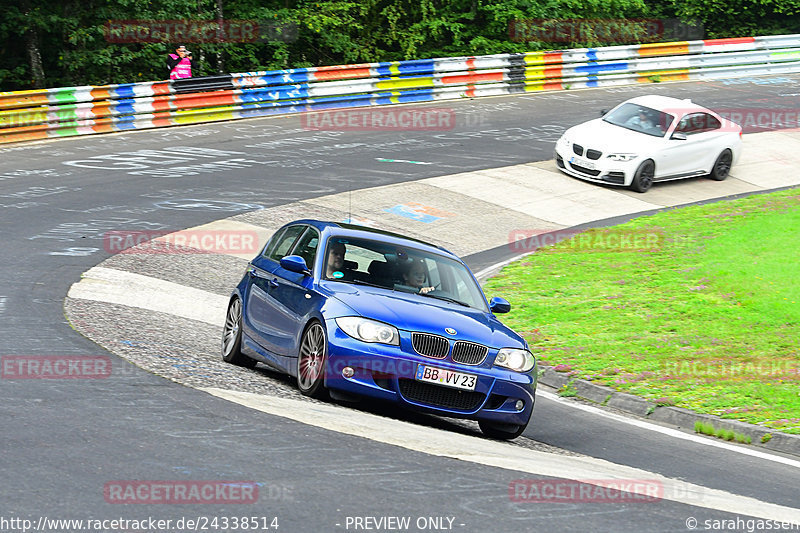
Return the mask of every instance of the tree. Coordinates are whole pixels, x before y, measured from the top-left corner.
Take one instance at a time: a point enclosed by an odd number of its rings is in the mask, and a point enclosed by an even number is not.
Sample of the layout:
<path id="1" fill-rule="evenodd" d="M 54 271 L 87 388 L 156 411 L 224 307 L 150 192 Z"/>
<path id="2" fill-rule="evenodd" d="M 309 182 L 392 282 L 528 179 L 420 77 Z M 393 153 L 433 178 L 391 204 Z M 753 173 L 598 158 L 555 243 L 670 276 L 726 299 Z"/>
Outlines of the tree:
<path id="1" fill-rule="evenodd" d="M 6 8 L 0 23 L 0 91 L 50 86 L 96 85 L 167 79 L 165 56 L 177 44 L 185 44 L 194 51 L 193 72 L 196 76 L 224 73 L 354 63 L 517 52 L 640 42 L 638 35 L 631 34 L 628 40 L 610 42 L 601 32 L 603 21 L 628 20 L 635 29 L 637 19 L 678 19 L 703 22 L 710 38 L 800 32 L 800 0 L 646 0 L 548 0 L 60 0 L 23 0 Z M 253 21 L 262 31 L 259 40 L 228 38 L 177 43 L 173 35 L 165 41 L 138 38 L 133 32 L 122 35 L 112 25 L 113 21 L 188 21 L 195 24 L 215 24 L 221 21 Z M 586 31 L 576 32 L 569 39 L 547 39 L 538 31 L 531 40 L 512 32 L 520 24 L 538 27 L 546 19 L 561 21 L 593 20 L 601 23 L 586 23 Z"/>

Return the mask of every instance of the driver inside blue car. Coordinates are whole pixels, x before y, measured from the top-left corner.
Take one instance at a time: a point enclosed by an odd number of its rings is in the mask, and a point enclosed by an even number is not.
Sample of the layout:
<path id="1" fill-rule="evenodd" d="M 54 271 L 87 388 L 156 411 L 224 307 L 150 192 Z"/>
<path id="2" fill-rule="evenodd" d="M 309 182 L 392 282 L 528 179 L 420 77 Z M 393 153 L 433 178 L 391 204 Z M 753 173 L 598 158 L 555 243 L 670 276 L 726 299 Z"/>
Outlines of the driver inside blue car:
<path id="1" fill-rule="evenodd" d="M 337 241 L 331 244 L 329 248 L 326 264 L 326 279 L 341 279 L 345 277 L 344 267 L 345 263 L 344 256 L 345 258 L 346 249 L 345 244 Z"/>

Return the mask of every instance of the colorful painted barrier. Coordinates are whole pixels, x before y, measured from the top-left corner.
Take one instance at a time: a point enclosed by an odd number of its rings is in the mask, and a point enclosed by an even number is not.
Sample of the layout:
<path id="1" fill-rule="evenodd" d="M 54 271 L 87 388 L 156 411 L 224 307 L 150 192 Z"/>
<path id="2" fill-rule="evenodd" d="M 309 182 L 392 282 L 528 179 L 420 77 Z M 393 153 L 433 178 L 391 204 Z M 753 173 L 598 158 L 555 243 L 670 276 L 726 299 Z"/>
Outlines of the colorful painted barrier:
<path id="1" fill-rule="evenodd" d="M 238 73 L 211 77 L 117 85 L 73 87 L 0 93 L 0 143 L 152 128 L 340 108 L 445 100 L 530 92 L 669 81 L 710 79 L 800 72 L 800 35 L 782 35 L 550 51 L 432 59 Z"/>

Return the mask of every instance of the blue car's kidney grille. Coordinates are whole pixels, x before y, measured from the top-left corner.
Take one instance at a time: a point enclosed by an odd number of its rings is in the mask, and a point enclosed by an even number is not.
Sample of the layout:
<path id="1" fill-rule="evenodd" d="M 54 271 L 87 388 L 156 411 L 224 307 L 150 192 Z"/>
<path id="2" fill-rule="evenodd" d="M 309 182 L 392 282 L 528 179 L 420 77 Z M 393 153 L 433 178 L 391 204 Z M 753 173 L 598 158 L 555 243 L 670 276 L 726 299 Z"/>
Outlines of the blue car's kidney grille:
<path id="1" fill-rule="evenodd" d="M 400 393 L 409 400 L 436 407 L 469 411 L 474 411 L 482 404 L 485 398 L 485 394 L 478 392 L 460 390 L 416 381 L 408 379 L 399 379 L 399 385 Z"/>
<path id="2" fill-rule="evenodd" d="M 482 345 L 463 341 L 457 341 L 454 346 L 452 356 L 452 360 L 455 362 L 471 365 L 479 365 L 484 361 L 488 353 L 488 348 Z"/>
<path id="3" fill-rule="evenodd" d="M 442 359 L 446 357 L 449 351 L 449 341 L 445 338 L 440 336 L 422 333 L 412 333 L 412 346 L 417 353 L 424 356 L 438 359 Z"/>

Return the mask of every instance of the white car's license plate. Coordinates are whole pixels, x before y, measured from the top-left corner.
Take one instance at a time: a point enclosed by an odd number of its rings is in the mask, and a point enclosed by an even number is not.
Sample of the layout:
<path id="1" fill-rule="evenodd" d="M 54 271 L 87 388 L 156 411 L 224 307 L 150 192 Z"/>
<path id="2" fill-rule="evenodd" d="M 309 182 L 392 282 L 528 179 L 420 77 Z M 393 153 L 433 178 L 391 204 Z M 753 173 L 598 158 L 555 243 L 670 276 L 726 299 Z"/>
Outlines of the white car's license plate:
<path id="1" fill-rule="evenodd" d="M 587 160 L 579 157 L 572 157 L 569 161 L 571 165 L 576 165 L 592 170 L 596 170 L 596 164 L 592 161 Z"/>
<path id="2" fill-rule="evenodd" d="M 477 376 L 475 375 L 452 371 L 419 364 L 417 369 L 416 378 L 417 381 L 432 383 L 465 390 L 474 390 L 477 382 Z"/>

